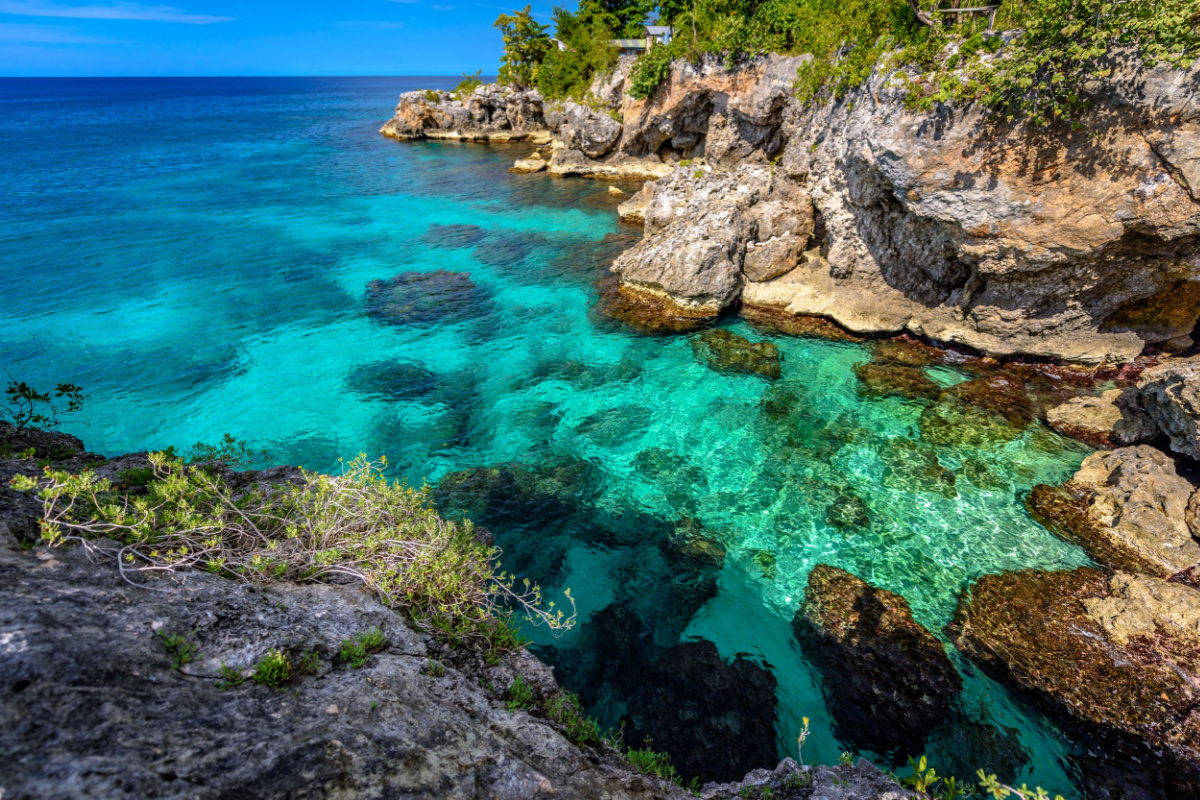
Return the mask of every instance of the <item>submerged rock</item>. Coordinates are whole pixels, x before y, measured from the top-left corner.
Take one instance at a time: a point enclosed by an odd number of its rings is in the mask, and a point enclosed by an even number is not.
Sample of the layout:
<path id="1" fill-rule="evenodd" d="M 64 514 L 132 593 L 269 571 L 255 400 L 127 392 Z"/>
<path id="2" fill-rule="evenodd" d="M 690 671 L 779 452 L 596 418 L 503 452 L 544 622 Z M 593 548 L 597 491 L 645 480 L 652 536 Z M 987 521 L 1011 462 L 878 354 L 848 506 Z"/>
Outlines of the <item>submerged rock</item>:
<path id="1" fill-rule="evenodd" d="M 825 519 L 828 524 L 843 531 L 861 530 L 867 528 L 870 523 L 869 509 L 864 500 L 852 492 L 841 492 L 826 509 Z"/>
<path id="2" fill-rule="evenodd" d="M 867 362 L 854 365 L 854 372 L 860 383 L 860 393 L 869 397 L 899 396 L 911 400 L 936 400 L 944 390 L 926 375 L 922 368 L 890 364 L 876 364 Z"/>
<path id="3" fill-rule="evenodd" d="M 919 421 L 919 427 L 922 439 L 932 444 L 964 448 L 977 448 L 998 446 L 1021 437 L 1022 430 L 1009 423 L 1005 418 L 981 406 L 967 402 L 954 394 L 943 393 L 936 402 L 925 408 Z"/>
<path id="4" fill-rule="evenodd" d="M 1187 507 L 1197 488 L 1177 473 L 1173 460 L 1154 448 L 1142 445 L 1111 451 L 1098 452 L 1086 458 L 1076 475 L 1062 487 L 1035 485 L 1026 502 L 1033 517 L 1055 533 L 1085 548 L 1095 560 L 1108 566 L 1168 578 L 1200 563 L 1200 545 L 1187 522 Z"/>
<path id="5" fill-rule="evenodd" d="M 415 400 L 429 397 L 439 386 L 439 376 L 431 370 L 413 362 L 397 360 L 362 365 L 354 369 L 347 378 L 346 385 L 350 391 L 375 399 L 394 401 Z"/>
<path id="6" fill-rule="evenodd" d="M 856 747 L 901 759 L 909 754 L 923 751 L 924 740 L 932 730 L 947 719 L 953 699 L 963 684 L 940 641 L 913 620 L 911 609 L 902 596 L 872 586 L 842 569 L 820 564 L 810 572 L 803 607 L 797 612 L 792 625 L 805 653 L 821 670 L 827 702 L 835 720 L 835 732 L 838 738 Z"/>
<path id="7" fill-rule="evenodd" d="M 404 272 L 388 280 L 374 280 L 368 286 L 366 304 L 369 315 L 386 324 L 424 326 L 473 320 L 487 315 L 493 311 L 491 294 L 486 288 L 476 285 L 467 273 L 437 270 L 432 272 Z"/>
<path id="8" fill-rule="evenodd" d="M 422 237 L 422 243 L 434 247 L 449 249 L 460 249 L 473 247 L 485 240 L 489 233 L 482 227 L 471 224 L 444 224 L 432 223 Z"/>
<path id="9" fill-rule="evenodd" d="M 887 441 L 880 451 L 880 457 L 885 465 L 883 480 L 885 486 L 911 492 L 917 491 L 942 495 L 947 498 L 958 497 L 955 473 L 942 465 L 935 451 L 926 445 L 906 439 L 895 438 Z"/>
<path id="10" fill-rule="evenodd" d="M 752 342 L 723 328 L 706 330 L 691 339 L 692 349 L 697 358 L 714 370 L 733 373 L 758 375 L 773 380 L 782 376 L 778 346 L 769 342 Z"/>
<path id="11" fill-rule="evenodd" d="M 637 746 L 649 741 L 654 749 L 666 751 L 680 774 L 686 778 L 697 777 L 705 781 L 727 781 L 741 776 L 757 765 L 775 761 L 776 680 L 771 673 L 750 659 L 739 657 L 730 662 L 722 658 L 712 642 L 701 640 L 675 645 L 650 667 L 643 683 L 635 690 L 629 702 L 627 741 Z"/>
<path id="12" fill-rule="evenodd" d="M 740 315 L 761 332 L 770 335 L 783 335 L 819 338 L 837 342 L 857 342 L 862 341 L 861 337 L 856 336 L 829 319 L 817 316 L 792 314 L 778 306 L 754 304 L 746 302 L 740 306 Z"/>
<path id="13" fill-rule="evenodd" d="M 1060 572 L 1023 571 L 981 577 L 962 598 L 948 632 L 957 646 L 993 674 L 1034 692 L 1063 718 L 1082 723 L 1105 739 L 1104 753 L 1122 770 L 1140 774 L 1128 778 L 1151 786 L 1136 796 L 1175 800 L 1197 797 L 1200 792 L 1200 692 L 1192 676 L 1200 673 L 1200 591 L 1145 576 L 1107 575 L 1092 568 Z"/>

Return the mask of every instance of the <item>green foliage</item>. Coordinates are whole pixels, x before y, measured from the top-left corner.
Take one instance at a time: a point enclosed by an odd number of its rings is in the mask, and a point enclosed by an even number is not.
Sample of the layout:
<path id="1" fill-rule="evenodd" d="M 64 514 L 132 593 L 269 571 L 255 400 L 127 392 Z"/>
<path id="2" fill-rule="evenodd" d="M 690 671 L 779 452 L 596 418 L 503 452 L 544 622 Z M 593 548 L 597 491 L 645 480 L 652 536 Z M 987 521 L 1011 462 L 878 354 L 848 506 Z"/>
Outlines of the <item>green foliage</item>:
<path id="1" fill-rule="evenodd" d="M 812 774 L 807 771 L 794 771 L 785 778 L 782 783 L 782 788 L 789 790 L 797 790 L 806 788 L 810 786 L 812 782 Z"/>
<path id="2" fill-rule="evenodd" d="M 533 690 L 524 681 L 521 675 L 518 674 L 514 679 L 507 692 L 508 698 L 506 702 L 506 706 L 509 710 L 532 709 L 535 703 L 535 696 Z"/>
<path id="3" fill-rule="evenodd" d="M 676 38 L 669 45 L 652 47 L 638 57 L 630 72 L 627 91 L 629 95 L 636 99 L 646 99 L 652 96 L 669 74 L 672 60 L 684 55 L 682 39 Z"/>
<path id="4" fill-rule="evenodd" d="M 531 13 L 531 6 L 527 6 L 511 14 L 500 14 L 493 26 L 501 30 L 504 44 L 504 53 L 499 74 L 500 83 L 514 86 L 520 89 L 528 88 L 536 84 L 539 67 L 554 45 L 546 33 L 549 26 L 537 23 Z"/>
<path id="5" fill-rule="evenodd" d="M 569 740 L 578 745 L 595 745 L 601 740 L 600 726 L 584 713 L 577 696 L 571 693 L 563 691 L 553 696 L 546 704 L 545 713 L 546 717 L 562 725 Z"/>
<path id="6" fill-rule="evenodd" d="M 321 662 L 319 654 L 317 650 L 313 649 L 302 653 L 300 658 L 300 662 L 296 669 L 298 674 L 313 675 L 319 673 L 321 666 Z"/>
<path id="7" fill-rule="evenodd" d="M 50 430 L 58 428 L 60 424 L 59 416 L 80 412 L 86 398 L 80 387 L 70 383 L 57 383 L 53 392 L 40 392 L 23 381 L 10 380 L 5 390 L 6 407 L 0 408 L 0 419 L 10 422 L 14 427 L 18 436 L 28 427 Z"/>
<path id="8" fill-rule="evenodd" d="M 430 89 L 423 91 L 423 96 L 426 101 L 433 104 L 439 103 L 441 100 L 441 93 L 435 90 Z"/>
<path id="9" fill-rule="evenodd" d="M 425 671 L 430 677 L 439 678 L 445 676 L 445 666 L 441 661 L 434 659 L 428 659 L 426 666 Z"/>
<path id="10" fill-rule="evenodd" d="M 219 466 L 235 469 L 245 469 L 255 464 L 269 461 L 269 453 L 264 449 L 250 449 L 244 440 L 239 440 L 230 433 L 225 433 L 220 441 L 214 445 L 198 441 L 190 448 L 184 460 L 188 465 Z"/>
<path id="11" fill-rule="evenodd" d="M 627 749 L 624 754 L 636 772 L 665 779 L 678 784 L 681 780 L 676 771 L 667 753 L 655 751 L 651 748 L 652 742 L 648 740 L 644 749 Z"/>
<path id="12" fill-rule="evenodd" d="M 179 670 L 185 665 L 194 661 L 198 655 L 197 648 L 188 640 L 184 634 L 175 634 L 169 635 L 161 630 L 156 633 L 172 661 L 172 669 Z"/>
<path id="13" fill-rule="evenodd" d="M 468 99 L 478 87 L 483 85 L 483 81 L 481 75 L 483 70 L 478 70 L 473 74 L 463 73 L 463 80 L 458 83 L 453 91 L 460 101 L 465 103 Z"/>
<path id="14" fill-rule="evenodd" d="M 280 650 L 274 649 L 267 652 L 254 666 L 250 678 L 253 683 L 274 688 L 280 688 L 287 684 L 293 677 L 293 669 L 287 654 Z"/>
<path id="15" fill-rule="evenodd" d="M 386 646 L 386 637 L 380 629 L 372 629 L 367 631 L 356 634 L 351 638 L 342 641 L 338 657 L 339 661 L 347 664 L 353 668 L 360 668 L 366 664 L 372 654 L 382 651 Z"/>
<path id="16" fill-rule="evenodd" d="M 584 28 L 590 28 L 597 24 L 616 34 L 616 38 L 634 38 L 642 36 L 642 29 L 655 5 L 654 0 L 580 0 L 576 17 L 580 26 Z M 562 39 L 569 44 L 574 44 L 566 39 Z"/>
<path id="17" fill-rule="evenodd" d="M 241 685 L 246 680 L 246 676 L 239 670 L 223 663 L 218 670 L 219 676 L 216 686 L 219 690 L 231 689 Z"/>
<path id="18" fill-rule="evenodd" d="M 1040 787 L 1029 789 L 1024 783 L 1019 789 L 1000 783 L 994 774 L 988 775 L 982 769 L 977 772 L 980 779 L 979 787 L 986 797 L 990 797 L 999 800 L 1010 797 L 1016 797 L 1022 800 L 1049 800 L 1049 794 Z M 1055 795 L 1054 800 L 1065 800 L 1061 795 Z"/>
<path id="19" fill-rule="evenodd" d="M 528 620 L 560 631 L 574 624 L 574 602 L 566 591 L 571 613 L 543 601 L 539 588 L 499 570 L 496 551 L 476 541 L 471 523 L 443 520 L 430 506 L 428 488 L 415 489 L 384 477 L 384 462 L 372 462 L 362 456 L 347 465 L 338 477 L 304 472 L 302 483 L 232 488 L 220 472 L 187 465 L 158 452 L 150 456 L 155 479 L 137 496 L 127 496 L 89 470 L 79 475 L 50 470 L 42 478 L 18 477 L 13 484 L 18 490 L 39 490 L 43 505 L 42 536 L 52 547 L 74 539 L 109 538 L 121 542 L 121 571 L 128 577 L 139 572 L 201 568 L 243 582 L 356 580 L 389 604 L 407 612 L 418 626 L 458 643 L 472 641 L 494 652 L 521 646 L 508 612 L 518 608 Z"/>
<path id="20" fill-rule="evenodd" d="M 559 27 L 559 39 L 568 45 L 568 49 L 550 48 L 537 71 L 537 87 L 547 99 L 571 99 L 586 103 L 588 89 L 594 76 L 612 70 L 617 62 L 619 50 L 611 44 L 613 32 L 600 17 L 588 24 L 581 23 L 577 18 L 561 9 L 556 9 L 556 21 Z"/>
<path id="21" fill-rule="evenodd" d="M 118 485 L 122 485 L 128 487 L 146 487 L 154 478 L 154 472 L 152 468 L 148 467 L 140 467 L 126 469 L 121 471 L 116 474 L 116 480 Z"/>

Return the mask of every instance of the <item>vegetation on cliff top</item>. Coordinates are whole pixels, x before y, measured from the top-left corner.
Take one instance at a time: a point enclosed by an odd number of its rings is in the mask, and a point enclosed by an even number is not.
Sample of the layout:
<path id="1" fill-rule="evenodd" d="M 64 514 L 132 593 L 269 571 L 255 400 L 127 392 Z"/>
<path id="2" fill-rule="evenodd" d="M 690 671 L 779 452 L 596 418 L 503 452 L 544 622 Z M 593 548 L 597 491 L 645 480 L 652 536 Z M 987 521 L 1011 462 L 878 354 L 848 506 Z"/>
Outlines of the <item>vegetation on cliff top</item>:
<path id="1" fill-rule="evenodd" d="M 838 98 L 864 81 L 885 54 L 890 54 L 892 68 L 908 67 L 915 78 L 904 77 L 911 105 L 925 107 L 951 99 L 982 102 L 1010 119 L 1022 115 L 1041 125 L 1059 119 L 1073 123 L 1086 105 L 1084 83 L 1111 75 L 1111 51 L 1118 47 L 1133 47 L 1145 63 L 1188 67 L 1200 53 L 1200 0 L 1182 0 L 1168 5 L 1151 0 L 1009 0 L 998 8 L 994 32 L 983 15 L 954 14 L 954 0 L 694 0 L 661 0 L 655 8 L 643 0 L 583 0 L 576 12 L 555 8 L 556 37 L 568 48 L 560 51 L 526 10 L 496 20 L 506 30 L 503 81 L 538 88 L 549 98 L 583 97 L 593 76 L 610 69 L 617 56 L 610 40 L 619 35 L 634 36 L 656 9 L 658 23 L 674 26 L 675 36 L 670 45 L 654 47 L 640 56 L 632 71 L 629 93 L 640 100 L 651 96 L 667 76 L 672 59 L 721 54 L 730 66 L 743 58 L 769 53 L 810 54 L 814 57 L 799 69 L 796 86 L 798 97 L 805 102 Z"/>
<path id="2" fill-rule="evenodd" d="M 261 480 L 239 481 L 222 461 L 193 465 L 165 453 L 149 455 L 153 476 L 143 486 L 129 491 L 89 471 L 78 474 L 47 468 L 42 478 L 17 477 L 12 485 L 19 490 L 38 490 L 43 502 L 42 535 L 51 546 L 70 541 L 112 540 L 118 543 L 118 562 L 123 575 L 201 568 L 235 580 L 256 583 L 284 580 L 307 582 L 358 583 L 405 612 L 421 627 L 454 642 L 481 642 L 491 650 L 511 650 L 520 644 L 507 619 L 514 609 L 524 612 L 531 621 L 559 630 L 574 624 L 573 603 L 571 614 L 543 600 L 539 587 L 498 570 L 498 551 L 480 541 L 470 521 L 445 521 L 430 507 L 428 487 L 413 488 L 383 475 L 384 464 L 359 456 L 335 476 L 302 471 L 285 482 Z"/>

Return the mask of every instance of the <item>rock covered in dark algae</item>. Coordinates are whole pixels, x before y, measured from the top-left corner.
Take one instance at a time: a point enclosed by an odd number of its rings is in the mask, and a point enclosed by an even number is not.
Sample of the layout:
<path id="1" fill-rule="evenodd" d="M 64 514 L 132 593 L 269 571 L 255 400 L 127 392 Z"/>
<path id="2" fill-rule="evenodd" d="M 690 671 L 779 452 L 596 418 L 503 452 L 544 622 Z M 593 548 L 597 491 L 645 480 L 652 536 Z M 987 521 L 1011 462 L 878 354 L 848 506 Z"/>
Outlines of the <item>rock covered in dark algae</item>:
<path id="1" fill-rule="evenodd" d="M 1094 739 L 1099 760 L 1079 771 L 1085 783 L 1107 784 L 1086 786 L 1092 796 L 1192 800 L 1200 796 L 1200 692 L 1194 676 L 1200 673 L 1200 591 L 1148 576 L 1119 573 L 1110 576 L 1096 569 L 1082 568 L 1071 571 L 1045 572 L 1033 570 L 982 576 L 962 598 L 948 632 L 959 649 L 995 675 L 1027 690 L 1063 719 Z"/>
<path id="2" fill-rule="evenodd" d="M 478 286 L 467 273 L 442 270 L 429 272 L 403 272 L 390 279 L 370 281 L 367 292 L 367 309 L 369 314 L 381 322 L 392 325 L 430 325 L 452 323 L 475 319 L 489 314 L 493 309 L 491 294 L 486 288 Z"/>
<path id="3" fill-rule="evenodd" d="M 777 346 L 769 342 L 754 342 L 721 328 L 704 331 L 692 338 L 692 348 L 697 358 L 714 370 L 733 373 L 757 375 L 773 380 L 781 376 L 780 354 Z"/>
<path id="4" fill-rule="evenodd" d="M 963 685 L 940 640 L 916 622 L 904 597 L 872 586 L 844 570 L 820 564 L 810 572 L 803 606 L 796 614 L 792 625 L 806 655 L 819 667 L 838 738 L 854 747 L 900 758 L 922 750 L 927 735 L 950 716 L 952 701 Z"/>
<path id="5" fill-rule="evenodd" d="M 860 394 L 870 397 L 897 396 L 912 400 L 936 400 L 942 392 L 941 387 L 927 376 L 922 368 L 895 364 L 862 363 L 855 365 L 854 371 L 860 383 Z"/>

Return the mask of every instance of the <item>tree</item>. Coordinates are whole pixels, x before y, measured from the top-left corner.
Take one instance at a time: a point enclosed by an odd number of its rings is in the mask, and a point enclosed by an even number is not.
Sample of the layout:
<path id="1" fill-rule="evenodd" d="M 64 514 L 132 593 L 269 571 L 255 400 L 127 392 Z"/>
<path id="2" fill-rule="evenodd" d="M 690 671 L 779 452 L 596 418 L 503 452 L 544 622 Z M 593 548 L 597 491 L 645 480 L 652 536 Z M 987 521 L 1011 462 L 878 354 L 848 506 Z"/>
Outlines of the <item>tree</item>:
<path id="1" fill-rule="evenodd" d="M 504 54 L 499 75 L 500 82 L 524 90 L 536 82 L 538 68 L 554 45 L 546 32 L 549 26 L 537 23 L 531 13 L 531 6 L 527 4 L 525 8 L 511 14 L 500 14 L 493 26 L 501 30 L 504 43 Z"/>
<path id="2" fill-rule="evenodd" d="M 579 9 L 575 15 L 583 28 L 592 29 L 597 22 L 615 32 L 618 37 L 631 38 L 639 36 L 642 27 L 655 7 L 655 0 L 580 0 Z"/>

